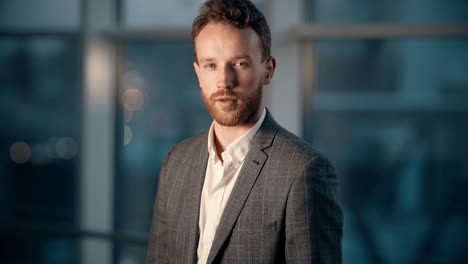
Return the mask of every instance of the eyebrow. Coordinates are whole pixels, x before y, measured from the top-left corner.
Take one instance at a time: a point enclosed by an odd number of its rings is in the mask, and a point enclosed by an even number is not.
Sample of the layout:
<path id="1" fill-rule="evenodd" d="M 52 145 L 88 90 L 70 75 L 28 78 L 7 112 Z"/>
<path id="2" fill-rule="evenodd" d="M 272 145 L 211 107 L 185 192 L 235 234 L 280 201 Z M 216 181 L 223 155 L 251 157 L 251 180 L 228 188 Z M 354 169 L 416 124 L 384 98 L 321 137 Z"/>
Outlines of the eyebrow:
<path id="1" fill-rule="evenodd" d="M 201 58 L 197 61 L 202 62 L 210 62 L 214 61 L 214 58 L 213 58 L 207 57 L 209 58 Z"/>
<path id="2" fill-rule="evenodd" d="M 240 55 L 233 58 L 235 59 L 251 59 L 251 58 L 248 54 L 244 54 L 242 55 Z"/>
<path id="3" fill-rule="evenodd" d="M 246 59 L 251 60 L 251 57 L 249 55 L 245 54 L 237 56 L 236 56 L 231 60 Z M 208 58 L 200 58 L 199 61 L 201 63 L 210 62 L 215 61 L 215 59 L 211 57 L 206 57 Z"/>

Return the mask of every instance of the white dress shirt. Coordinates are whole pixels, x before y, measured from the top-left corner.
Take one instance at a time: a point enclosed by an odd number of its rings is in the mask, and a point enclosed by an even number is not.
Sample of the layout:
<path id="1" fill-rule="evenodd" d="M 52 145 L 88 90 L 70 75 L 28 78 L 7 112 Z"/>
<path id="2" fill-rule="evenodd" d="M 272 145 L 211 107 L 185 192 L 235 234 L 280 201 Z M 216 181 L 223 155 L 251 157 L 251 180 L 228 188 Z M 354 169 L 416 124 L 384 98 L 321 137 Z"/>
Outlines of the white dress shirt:
<path id="1" fill-rule="evenodd" d="M 265 108 L 260 118 L 250 130 L 226 147 L 225 151 L 221 153 L 223 162 L 218 157 L 216 153 L 216 147 L 214 143 L 214 130 L 213 123 L 209 129 L 208 140 L 208 146 L 209 156 L 207 164 L 207 168 L 201 198 L 199 224 L 200 235 L 197 252 L 199 264 L 205 264 L 207 260 L 219 222 L 234 185 L 236 181 L 253 138 L 259 129 L 265 118 L 266 114 Z"/>

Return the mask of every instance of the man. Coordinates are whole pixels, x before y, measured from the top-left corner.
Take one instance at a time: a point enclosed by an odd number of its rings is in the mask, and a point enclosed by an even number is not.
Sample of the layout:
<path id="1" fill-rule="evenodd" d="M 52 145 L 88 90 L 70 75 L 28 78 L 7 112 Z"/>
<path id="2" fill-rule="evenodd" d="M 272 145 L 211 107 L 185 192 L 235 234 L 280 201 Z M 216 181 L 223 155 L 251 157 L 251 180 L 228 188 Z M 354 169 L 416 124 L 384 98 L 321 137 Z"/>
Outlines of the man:
<path id="1" fill-rule="evenodd" d="M 339 204 L 337 179 L 330 163 L 305 142 L 278 125 L 265 107 L 262 96 L 264 86 L 272 80 L 276 64 L 275 60 L 270 54 L 271 39 L 269 28 L 264 17 L 249 0 L 209 0 L 202 6 L 200 15 L 193 21 L 192 34 L 195 50 L 194 68 L 197 75 L 204 103 L 214 120 L 208 131 L 178 144 L 167 154 L 161 171 L 146 263 L 341 263 L 342 214 Z"/>

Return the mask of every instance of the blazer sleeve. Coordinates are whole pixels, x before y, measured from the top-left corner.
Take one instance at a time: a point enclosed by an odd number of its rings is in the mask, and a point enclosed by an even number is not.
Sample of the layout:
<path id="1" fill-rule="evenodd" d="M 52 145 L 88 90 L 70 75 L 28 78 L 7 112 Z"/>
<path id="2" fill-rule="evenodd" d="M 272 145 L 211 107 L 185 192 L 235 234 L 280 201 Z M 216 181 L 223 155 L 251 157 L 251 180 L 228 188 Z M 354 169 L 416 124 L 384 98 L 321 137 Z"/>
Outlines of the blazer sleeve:
<path id="1" fill-rule="evenodd" d="M 342 263 L 342 247 L 341 247 L 343 231 L 343 215 L 340 203 L 338 181 L 333 167 L 328 160 L 319 155 L 308 162 L 294 179 L 290 190 L 286 207 L 285 228 L 285 234 L 286 238 L 285 247 L 285 255 L 287 263 L 303 263 L 338 264 Z"/>
<path id="2" fill-rule="evenodd" d="M 159 177 L 158 186 L 153 213 L 151 229 L 148 244 L 146 264 L 169 263 L 168 256 L 168 248 L 167 250 L 168 237 L 166 212 L 168 195 L 167 176 L 167 165 L 171 151 L 166 156 L 163 162 Z"/>

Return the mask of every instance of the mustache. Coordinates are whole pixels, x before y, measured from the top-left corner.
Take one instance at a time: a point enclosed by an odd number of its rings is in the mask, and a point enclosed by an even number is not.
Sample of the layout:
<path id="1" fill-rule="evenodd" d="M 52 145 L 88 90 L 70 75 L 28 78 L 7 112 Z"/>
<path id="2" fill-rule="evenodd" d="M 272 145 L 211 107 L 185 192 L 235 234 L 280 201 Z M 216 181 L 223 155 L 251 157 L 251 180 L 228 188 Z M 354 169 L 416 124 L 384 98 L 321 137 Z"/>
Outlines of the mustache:
<path id="1" fill-rule="evenodd" d="M 241 99 L 242 99 L 242 96 L 231 90 L 219 90 L 211 95 L 210 98 L 211 101 L 215 101 L 221 97 L 222 98 L 227 98 L 236 100 Z"/>

